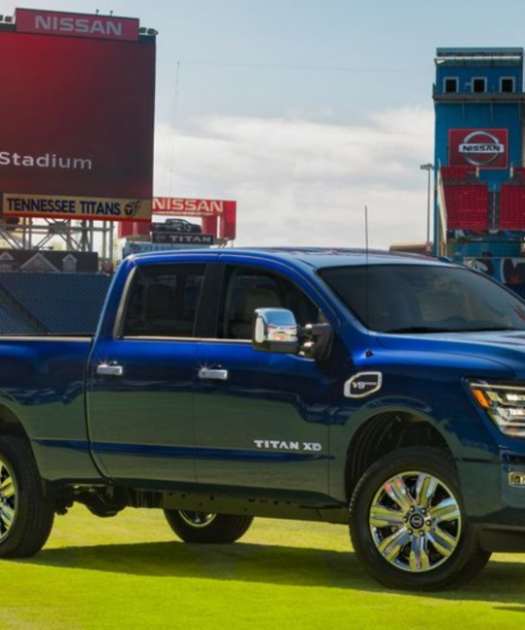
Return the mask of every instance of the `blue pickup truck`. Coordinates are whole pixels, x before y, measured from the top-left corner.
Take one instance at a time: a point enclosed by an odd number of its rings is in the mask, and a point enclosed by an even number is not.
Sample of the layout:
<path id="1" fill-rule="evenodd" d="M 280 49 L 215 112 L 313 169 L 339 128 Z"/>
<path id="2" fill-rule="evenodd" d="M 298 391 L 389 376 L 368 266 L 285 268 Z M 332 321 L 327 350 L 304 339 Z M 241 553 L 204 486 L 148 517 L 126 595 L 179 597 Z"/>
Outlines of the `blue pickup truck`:
<path id="1" fill-rule="evenodd" d="M 370 575 L 389 587 L 411 590 L 436 590 L 459 586 L 478 574 L 494 551 L 525 552 L 525 301 L 481 273 L 444 260 L 374 251 L 275 248 L 196 250 L 138 255 L 125 258 L 114 277 L 95 336 L 3 337 L 0 342 L 0 558 L 28 557 L 41 549 L 50 534 L 55 514 L 64 514 L 74 502 L 83 503 L 95 516 L 113 516 L 126 507 L 161 508 L 176 536 L 190 543 L 233 543 L 246 532 L 255 516 L 315 520 L 349 526 L 354 551 Z"/>

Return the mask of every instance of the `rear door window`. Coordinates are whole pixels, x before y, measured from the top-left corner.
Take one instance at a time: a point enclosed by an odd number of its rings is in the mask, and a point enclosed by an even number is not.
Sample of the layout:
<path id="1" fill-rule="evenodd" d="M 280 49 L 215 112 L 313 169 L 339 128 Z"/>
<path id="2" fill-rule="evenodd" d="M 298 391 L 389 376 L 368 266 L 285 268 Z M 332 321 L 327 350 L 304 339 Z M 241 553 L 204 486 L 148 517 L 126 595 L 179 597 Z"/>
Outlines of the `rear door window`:
<path id="1" fill-rule="evenodd" d="M 152 265 L 139 267 L 134 274 L 127 307 L 124 319 L 123 332 L 124 336 L 156 337 L 193 337 L 195 333 L 195 323 L 203 286 L 206 264 L 169 264 L 167 265 Z"/>

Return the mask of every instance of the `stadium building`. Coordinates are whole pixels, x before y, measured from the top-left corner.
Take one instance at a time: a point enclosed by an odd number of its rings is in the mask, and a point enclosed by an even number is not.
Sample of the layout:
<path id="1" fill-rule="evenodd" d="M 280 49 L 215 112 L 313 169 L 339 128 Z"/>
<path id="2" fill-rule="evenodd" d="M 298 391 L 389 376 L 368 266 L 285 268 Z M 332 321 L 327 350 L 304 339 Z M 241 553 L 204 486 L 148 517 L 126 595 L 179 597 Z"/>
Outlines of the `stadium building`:
<path id="1" fill-rule="evenodd" d="M 524 118 L 525 108 L 525 94 L 523 90 L 523 48 L 438 48 L 435 60 L 436 76 L 433 92 L 435 110 L 434 201 L 434 253 L 463 261 L 482 269 L 525 296 L 525 262 L 524 253 L 525 219 Z"/>
<path id="2" fill-rule="evenodd" d="M 14 16 L 0 16 L 0 82 L 3 89 L 0 104 L 0 333 L 62 333 L 79 334 L 94 333 L 110 281 L 116 224 L 140 221 L 150 228 L 152 205 L 156 30 L 142 27 L 138 19 L 102 14 L 87 15 L 44 10 L 16 9 Z"/>

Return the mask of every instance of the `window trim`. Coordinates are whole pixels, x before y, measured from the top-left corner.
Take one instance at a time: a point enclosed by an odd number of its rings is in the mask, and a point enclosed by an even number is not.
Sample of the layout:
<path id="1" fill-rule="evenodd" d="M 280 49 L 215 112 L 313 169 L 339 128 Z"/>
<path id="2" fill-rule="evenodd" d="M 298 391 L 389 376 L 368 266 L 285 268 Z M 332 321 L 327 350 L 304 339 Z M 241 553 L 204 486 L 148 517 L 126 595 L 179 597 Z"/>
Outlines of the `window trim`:
<path id="1" fill-rule="evenodd" d="M 443 82 L 443 93 L 446 94 L 450 94 L 459 93 L 459 77 L 455 76 L 455 77 L 448 76 L 450 77 L 444 77 Z M 449 81 L 453 81 L 455 85 L 455 90 L 447 90 L 447 82 Z"/>
<path id="2" fill-rule="evenodd" d="M 478 76 L 476 77 L 472 77 L 471 80 L 471 92 L 477 94 L 487 93 L 487 77 Z M 483 84 L 483 90 L 475 90 L 475 83 L 480 80 Z"/>
<path id="3" fill-rule="evenodd" d="M 125 285 L 122 292 L 120 301 L 117 310 L 113 331 L 113 340 L 124 339 L 124 318 L 127 311 L 133 280 L 137 272 L 138 266 L 134 266 L 126 278 Z"/>
<path id="4" fill-rule="evenodd" d="M 217 261 L 206 261 L 206 266 L 200 299 L 197 308 L 194 331 L 194 338 L 211 338 L 216 329 L 216 321 L 218 316 L 218 312 L 221 292 L 224 276 L 224 265 Z"/>
<path id="5" fill-rule="evenodd" d="M 516 78 L 513 76 L 503 76 L 499 78 L 499 91 L 502 93 L 515 93 L 516 89 Z M 503 82 L 505 81 L 510 81 L 512 85 L 512 89 L 509 91 L 504 91 L 503 88 Z"/>

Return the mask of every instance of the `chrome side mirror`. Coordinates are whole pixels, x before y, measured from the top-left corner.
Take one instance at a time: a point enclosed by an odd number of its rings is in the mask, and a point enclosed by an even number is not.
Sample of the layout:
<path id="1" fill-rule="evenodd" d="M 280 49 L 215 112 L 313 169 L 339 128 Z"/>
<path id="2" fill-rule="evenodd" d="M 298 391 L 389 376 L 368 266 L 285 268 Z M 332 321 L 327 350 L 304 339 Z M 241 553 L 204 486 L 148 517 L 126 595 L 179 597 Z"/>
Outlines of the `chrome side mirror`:
<path id="1" fill-rule="evenodd" d="M 260 351 L 296 354 L 299 352 L 299 327 L 291 310 L 280 308 L 257 308 L 255 312 L 252 331 L 252 344 L 253 348 Z"/>

